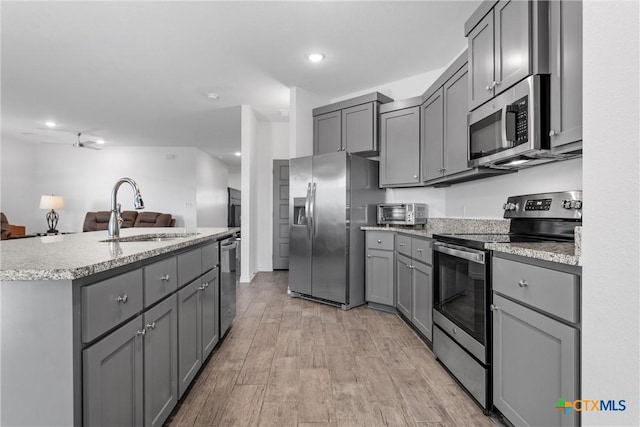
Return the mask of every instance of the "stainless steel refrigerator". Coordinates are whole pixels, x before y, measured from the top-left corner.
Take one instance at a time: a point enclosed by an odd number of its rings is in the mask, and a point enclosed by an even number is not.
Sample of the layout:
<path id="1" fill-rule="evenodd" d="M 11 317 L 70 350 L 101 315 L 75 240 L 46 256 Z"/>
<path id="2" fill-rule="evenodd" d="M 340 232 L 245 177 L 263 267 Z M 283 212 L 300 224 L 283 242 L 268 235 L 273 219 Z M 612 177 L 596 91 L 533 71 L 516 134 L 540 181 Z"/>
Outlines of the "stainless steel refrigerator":
<path id="1" fill-rule="evenodd" d="M 342 152 L 290 159 L 290 202 L 289 206 L 290 228 L 289 273 L 289 294 L 335 304 L 347 309 L 363 304 L 365 300 L 365 253 L 364 232 L 359 227 L 376 223 L 376 205 L 384 201 L 384 192 L 378 186 L 378 162 Z"/>

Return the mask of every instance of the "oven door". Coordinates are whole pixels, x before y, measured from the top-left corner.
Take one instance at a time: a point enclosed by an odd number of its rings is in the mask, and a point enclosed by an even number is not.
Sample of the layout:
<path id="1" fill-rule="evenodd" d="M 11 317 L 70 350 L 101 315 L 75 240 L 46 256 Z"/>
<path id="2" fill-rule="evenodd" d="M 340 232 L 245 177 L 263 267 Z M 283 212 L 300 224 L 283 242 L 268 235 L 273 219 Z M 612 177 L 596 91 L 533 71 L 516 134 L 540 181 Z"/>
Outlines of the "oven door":
<path id="1" fill-rule="evenodd" d="M 434 257 L 434 310 L 446 319 L 464 331 L 484 347 L 487 343 L 488 325 L 488 317 L 487 312 L 490 295 L 488 260 L 487 252 L 464 247 L 437 242 L 433 245 Z"/>
<path id="2" fill-rule="evenodd" d="M 378 224 L 406 224 L 407 220 L 407 209 L 408 209 L 406 204 L 395 204 L 391 205 L 378 205 Z"/>

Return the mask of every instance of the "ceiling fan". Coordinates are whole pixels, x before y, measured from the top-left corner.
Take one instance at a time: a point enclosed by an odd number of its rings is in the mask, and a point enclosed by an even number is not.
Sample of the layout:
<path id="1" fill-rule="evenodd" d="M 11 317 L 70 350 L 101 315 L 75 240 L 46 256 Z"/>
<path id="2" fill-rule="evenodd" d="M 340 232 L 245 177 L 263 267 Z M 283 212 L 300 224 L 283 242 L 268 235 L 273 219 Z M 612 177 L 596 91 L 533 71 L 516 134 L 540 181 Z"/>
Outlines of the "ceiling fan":
<path id="1" fill-rule="evenodd" d="M 82 132 L 77 132 L 77 141 L 73 143 L 73 147 L 84 148 L 95 150 L 101 150 L 100 148 L 92 146 L 92 144 L 99 144 L 98 140 L 94 140 L 90 139 L 82 140 Z M 60 143 L 51 141 L 41 141 L 42 143 L 53 144 L 62 144 L 64 143 Z"/>

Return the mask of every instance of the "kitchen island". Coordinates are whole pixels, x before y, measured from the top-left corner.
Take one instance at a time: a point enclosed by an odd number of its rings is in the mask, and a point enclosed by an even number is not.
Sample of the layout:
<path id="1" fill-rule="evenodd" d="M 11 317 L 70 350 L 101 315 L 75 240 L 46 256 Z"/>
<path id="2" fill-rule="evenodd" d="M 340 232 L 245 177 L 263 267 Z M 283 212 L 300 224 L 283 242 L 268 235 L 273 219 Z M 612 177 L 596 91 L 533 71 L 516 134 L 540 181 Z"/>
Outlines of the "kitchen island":
<path id="1" fill-rule="evenodd" d="M 167 229 L 130 229 L 122 229 L 119 241 L 109 241 L 106 231 L 4 241 L 0 245 L 0 425 L 96 425 L 104 423 L 115 425 L 161 425 L 219 339 L 219 241 L 232 235 L 237 230 L 229 228 Z"/>

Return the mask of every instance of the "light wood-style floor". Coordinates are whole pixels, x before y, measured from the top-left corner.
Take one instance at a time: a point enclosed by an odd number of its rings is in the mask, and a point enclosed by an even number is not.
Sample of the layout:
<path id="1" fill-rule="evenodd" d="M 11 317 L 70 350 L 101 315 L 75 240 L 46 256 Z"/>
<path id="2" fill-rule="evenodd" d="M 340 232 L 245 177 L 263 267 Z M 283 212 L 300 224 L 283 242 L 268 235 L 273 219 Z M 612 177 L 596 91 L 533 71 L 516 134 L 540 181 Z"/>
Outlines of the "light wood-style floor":
<path id="1" fill-rule="evenodd" d="M 286 293 L 288 276 L 286 272 L 259 273 L 251 284 L 240 284 L 238 290 L 237 315 L 229 335 L 214 353 L 167 423 L 171 426 L 285 426 L 312 427 L 335 426 L 481 426 L 495 427 L 498 423 L 484 415 L 438 363 L 429 349 L 398 316 L 362 307 L 345 311 L 325 305 L 289 297 Z"/>

